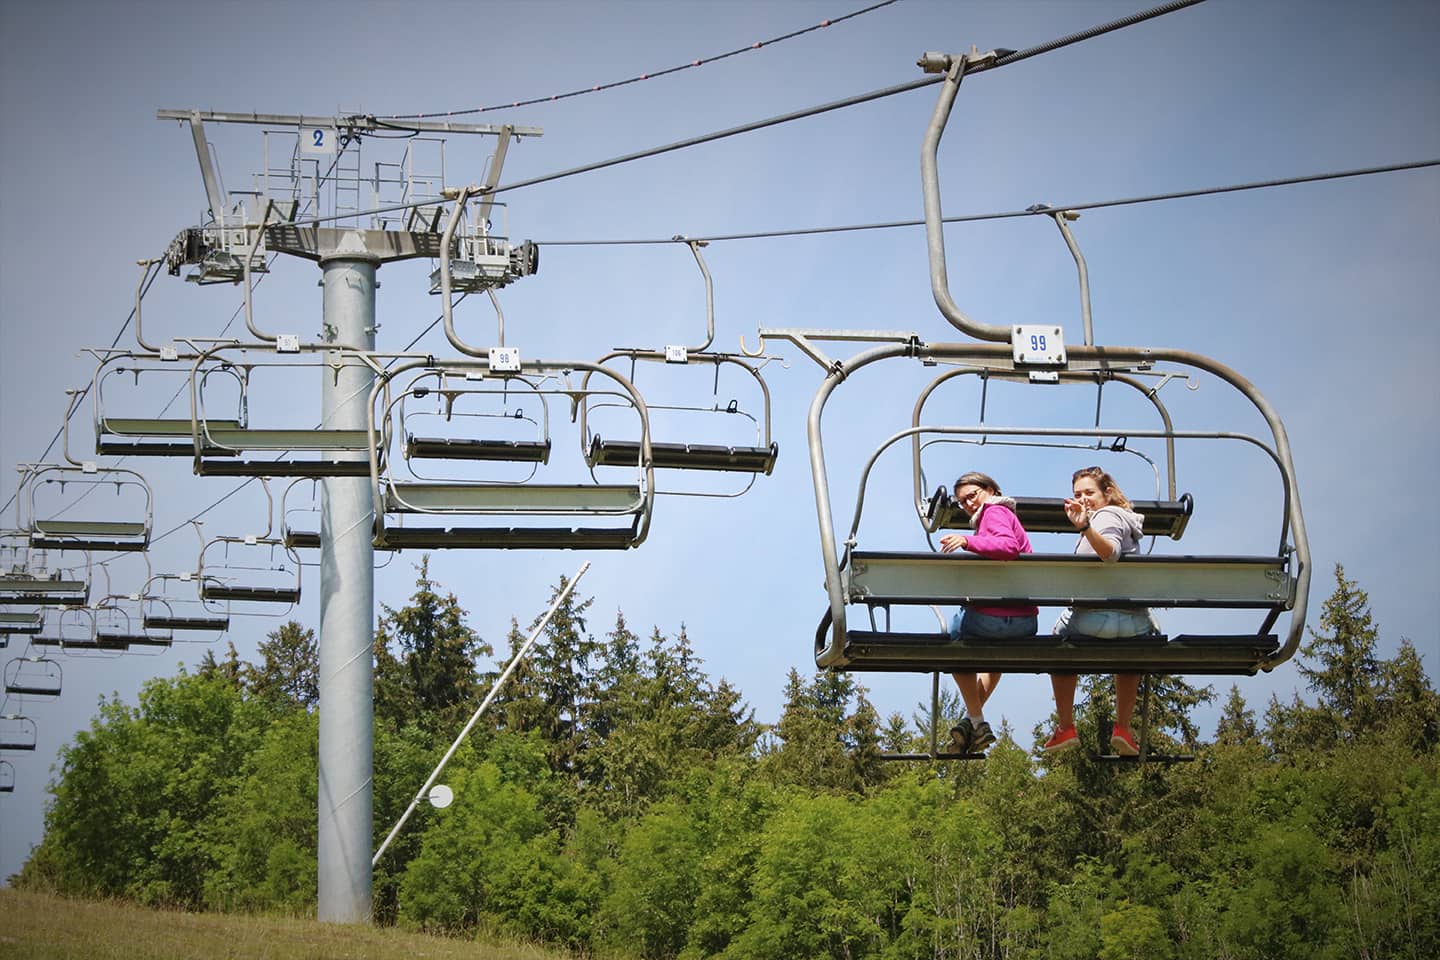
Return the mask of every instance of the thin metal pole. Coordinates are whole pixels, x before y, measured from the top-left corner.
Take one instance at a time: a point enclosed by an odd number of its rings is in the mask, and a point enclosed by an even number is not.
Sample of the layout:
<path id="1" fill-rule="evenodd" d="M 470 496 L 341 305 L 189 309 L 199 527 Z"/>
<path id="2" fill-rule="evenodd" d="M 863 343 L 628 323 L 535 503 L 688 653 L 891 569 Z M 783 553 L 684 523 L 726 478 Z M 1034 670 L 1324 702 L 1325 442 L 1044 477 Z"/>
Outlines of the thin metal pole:
<path id="1" fill-rule="evenodd" d="M 372 533 L 373 499 L 369 477 L 333 478 L 322 479 L 319 675 L 318 913 L 319 921 L 366 924 L 371 918 L 371 866 L 367 856 L 372 838 L 374 578 Z M 333 344 L 359 344 L 372 351 L 375 344 L 375 261 L 348 253 L 322 260 L 324 339 Z M 357 361 L 323 369 L 322 410 L 326 429 L 366 429 L 372 370 Z M 346 457 L 367 457 L 363 452 L 349 452 Z"/>
<path id="2" fill-rule="evenodd" d="M 427 797 L 431 788 L 450 760 L 513 672 L 528 653 L 561 604 L 590 567 L 590 561 L 585 561 L 573 577 L 556 597 L 552 604 L 525 642 L 493 684 L 489 692 L 410 803 L 407 808 L 375 853 L 371 861 L 372 868 L 377 864 L 385 851 L 423 799 Z"/>

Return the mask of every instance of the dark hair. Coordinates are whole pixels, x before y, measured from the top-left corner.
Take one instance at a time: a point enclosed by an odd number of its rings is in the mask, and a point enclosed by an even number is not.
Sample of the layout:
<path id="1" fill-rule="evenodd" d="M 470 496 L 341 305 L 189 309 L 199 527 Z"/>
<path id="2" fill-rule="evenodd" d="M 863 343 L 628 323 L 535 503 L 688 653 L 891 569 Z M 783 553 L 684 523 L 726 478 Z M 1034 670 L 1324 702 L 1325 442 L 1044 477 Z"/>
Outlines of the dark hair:
<path id="1" fill-rule="evenodd" d="M 958 496 L 958 491 L 961 486 L 968 484 L 974 485 L 988 490 L 997 495 L 1003 493 L 998 485 L 989 475 L 976 471 L 971 471 L 963 474 L 956 480 L 952 488 Z"/>
<path id="2" fill-rule="evenodd" d="M 1130 509 L 1132 504 L 1110 474 L 1097 465 L 1076 470 L 1072 476 L 1072 485 L 1082 477 L 1088 477 L 1095 480 L 1098 487 L 1105 496 L 1108 504 L 1119 506 L 1126 509 Z"/>

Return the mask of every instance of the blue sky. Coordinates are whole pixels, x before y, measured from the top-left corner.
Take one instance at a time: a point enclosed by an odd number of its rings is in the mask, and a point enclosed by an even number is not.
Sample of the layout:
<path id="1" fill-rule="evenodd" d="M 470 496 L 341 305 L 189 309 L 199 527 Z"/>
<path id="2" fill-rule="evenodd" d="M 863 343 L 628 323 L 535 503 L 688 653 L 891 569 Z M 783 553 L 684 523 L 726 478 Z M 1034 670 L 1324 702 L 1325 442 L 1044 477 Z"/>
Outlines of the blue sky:
<path id="1" fill-rule="evenodd" d="M 0 5 L 0 218 L 0 503 L 15 491 L 14 463 L 38 459 L 65 413 L 63 390 L 88 384 L 94 365 L 80 350 L 109 344 L 130 311 L 139 258 L 155 256 L 207 206 L 188 129 L 154 119 L 160 107 L 317 114 L 454 110 L 584 88 L 741 47 L 863 6 L 831 1 L 783 3 L 88 4 Z M 1434 169 L 1086 212 L 1073 228 L 1089 263 L 1097 341 L 1197 350 L 1249 376 L 1286 419 L 1315 559 L 1312 624 L 1339 563 L 1369 591 L 1386 656 L 1408 636 L 1436 677 L 1437 526 L 1427 488 L 1439 469 L 1436 302 L 1440 301 L 1440 177 Z M 1432 64 L 1440 17 L 1433 3 L 1211 2 L 964 82 L 939 158 L 945 213 L 952 215 L 1101 200 L 1440 157 L 1440 83 Z M 543 241 L 540 272 L 502 292 L 508 340 L 529 357 L 592 360 L 616 346 L 695 342 L 704 319 L 701 279 L 684 246 L 556 246 L 557 241 L 671 238 L 919 218 L 919 147 L 936 89 L 930 87 L 824 116 L 505 194 L 511 236 Z M 811 669 L 811 638 L 825 600 L 804 426 L 820 370 L 789 344 L 770 344 L 779 360 L 766 367 L 781 461 L 741 499 L 661 498 L 647 544 L 623 555 L 436 553 L 431 573 L 471 611 L 471 625 L 499 646 L 511 621 L 539 614 L 555 581 L 591 558 L 592 633 L 604 634 L 619 608 L 638 632 L 686 630 L 711 673 L 738 684 L 763 721 L 777 718 L 786 671 Z M 528 178 L 914 79 L 920 52 L 1030 46 L 1140 9 L 1118 2 L 902 2 L 753 53 L 604 93 L 465 119 L 540 125 L 546 134 L 511 148 L 504 182 Z M 928 340 L 957 339 L 932 302 L 920 228 L 715 243 L 704 252 L 715 282 L 718 349 L 735 350 L 760 327 L 909 330 Z M 949 226 L 950 286 L 960 307 L 984 323 L 1060 322 L 1079 339 L 1074 267 L 1053 225 L 1030 218 Z M 37 753 L 12 756 L 18 789 L 1 800 L 0 877 L 16 870 L 38 837 L 50 764 L 107 694 L 133 701 L 140 684 L 203 655 L 193 644 L 156 658 L 67 659 L 61 699 L 23 704 L 40 728 Z M 1177 481 L 1199 504 L 1184 549 L 1225 553 L 1272 550 L 1279 510 L 1273 471 L 1230 450 L 1182 450 Z M 859 465 L 881 439 L 904 427 L 926 371 L 883 369 L 843 385 L 827 413 L 827 449 L 838 517 L 850 516 Z M 156 338 L 217 335 L 240 307 L 239 291 L 160 278 L 145 300 L 146 331 Z M 991 470 L 1011 494 L 1061 496 L 1077 463 L 935 448 L 925 465 L 932 486 L 972 466 Z M 423 262 L 384 266 L 378 298 L 379 348 L 400 350 L 438 314 Z M 868 490 L 862 545 L 880 550 L 924 548 L 909 502 L 909 464 L 888 458 Z M 256 292 L 260 326 L 313 336 L 319 325 L 318 270 L 310 263 L 283 259 Z M 191 476 L 186 463 L 135 463 L 157 490 L 156 527 L 166 531 L 220 499 L 236 482 Z M 1212 381 L 1164 388 L 1188 428 L 1257 431 L 1257 422 Z M 243 189 L 264 158 L 258 127 L 209 127 L 228 189 Z M 1010 677 L 992 703 L 1023 740 L 1051 708 L 1045 678 Z M 206 537 L 259 532 L 265 501 L 252 486 L 204 517 Z M 927 678 L 866 677 L 880 712 L 912 712 Z M 449 183 L 479 181 L 489 143 L 453 137 L 445 155 Z M 995 402 L 1083 422 L 1095 399 L 996 395 Z M 377 599 L 399 606 L 413 589 L 415 556 L 404 554 L 377 575 Z M 1238 685 L 1256 710 L 1301 683 L 1292 664 Z M 193 569 L 199 542 L 185 530 L 155 545 L 154 571 Z M 479 343 L 494 329 L 490 305 L 475 297 L 456 308 L 457 325 Z M 247 617 L 230 634 L 242 658 L 279 622 Z M 115 587 L 144 576 L 133 560 L 112 565 Z M 579 443 L 562 415 L 552 424 L 558 446 Z M 438 330 L 416 348 L 449 352 Z M 1140 470 L 1124 478 L 1133 495 L 1146 495 Z M 314 589 L 296 615 L 316 623 Z M 975 398 L 962 392 L 952 402 L 973 418 Z M 653 398 L 680 386 L 655 376 Z M 366 162 L 391 157 L 367 141 Z M 708 374 L 690 386 L 708 402 Z"/>

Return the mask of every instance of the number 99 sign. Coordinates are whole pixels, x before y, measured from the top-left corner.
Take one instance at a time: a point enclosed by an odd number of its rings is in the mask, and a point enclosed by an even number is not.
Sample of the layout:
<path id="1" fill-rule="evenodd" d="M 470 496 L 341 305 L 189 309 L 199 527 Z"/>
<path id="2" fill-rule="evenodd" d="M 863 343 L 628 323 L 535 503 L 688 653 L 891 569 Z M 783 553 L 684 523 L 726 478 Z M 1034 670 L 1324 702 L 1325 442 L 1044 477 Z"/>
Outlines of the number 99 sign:
<path id="1" fill-rule="evenodd" d="M 1011 339 L 1013 358 L 1018 365 L 1035 366 L 1063 366 L 1066 362 L 1063 328 L 1055 325 L 1014 325 Z"/>

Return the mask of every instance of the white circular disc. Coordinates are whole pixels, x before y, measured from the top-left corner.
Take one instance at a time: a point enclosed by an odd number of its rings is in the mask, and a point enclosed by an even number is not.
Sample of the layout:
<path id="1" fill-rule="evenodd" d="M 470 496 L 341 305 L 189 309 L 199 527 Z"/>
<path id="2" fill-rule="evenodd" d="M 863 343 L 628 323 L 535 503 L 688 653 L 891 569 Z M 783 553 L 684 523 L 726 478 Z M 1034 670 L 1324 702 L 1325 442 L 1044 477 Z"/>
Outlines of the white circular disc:
<path id="1" fill-rule="evenodd" d="M 451 788 L 444 784 L 440 784 L 433 787 L 428 795 L 428 799 L 432 806 L 439 809 L 443 809 L 449 806 L 453 801 L 453 792 Z"/>

